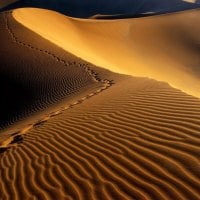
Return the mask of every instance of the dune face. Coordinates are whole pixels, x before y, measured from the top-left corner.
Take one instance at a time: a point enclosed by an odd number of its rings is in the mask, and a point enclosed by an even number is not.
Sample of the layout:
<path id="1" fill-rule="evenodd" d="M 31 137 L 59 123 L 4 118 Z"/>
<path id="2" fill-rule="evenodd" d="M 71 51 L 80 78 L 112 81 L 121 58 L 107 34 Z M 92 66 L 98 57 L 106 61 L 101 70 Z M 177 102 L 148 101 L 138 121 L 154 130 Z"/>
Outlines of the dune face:
<path id="1" fill-rule="evenodd" d="M 109 20 L 74 19 L 49 10 L 29 8 L 0 13 L 0 90 L 1 94 L 0 103 L 0 200 L 200 200 L 200 91 L 199 50 L 200 30 L 199 25 L 200 11 L 196 10 L 167 15 L 133 19 Z M 88 0 L 79 6 L 87 5 Z"/>
<path id="2" fill-rule="evenodd" d="M 155 13 L 153 14 L 172 12 L 195 8 L 200 7 L 200 0 L 161 0 L 163 1 L 157 0 L 100 0 L 45 0 L 21 0 L 19 3 L 14 5 L 14 8 L 21 7 L 36 7 L 54 10 L 60 12 L 69 16 L 78 17 L 89 17 L 97 14 L 110 15 L 114 15 L 118 14 L 125 15 L 136 15 L 144 13 Z"/>
<path id="3" fill-rule="evenodd" d="M 10 14 L 1 14 L 0 19 L 0 41 L 1 45 L 0 52 L 0 90 L 2 93 L 0 100 L 0 108 L 1 112 L 0 119 L 0 127 L 2 128 L 9 125 L 38 111 L 43 110 L 55 103 L 67 98 L 74 96 L 78 93 L 84 93 L 95 88 L 95 90 L 103 84 L 97 82 L 87 69 L 90 66 L 85 62 L 59 48 L 35 34 L 21 26 L 15 26 L 16 23 Z M 28 38 L 31 34 L 31 39 Z"/>
<path id="4" fill-rule="evenodd" d="M 37 9 L 19 9 L 14 11 L 13 15 L 16 20 L 28 28 L 34 31 L 66 50 L 90 62 L 107 68 L 113 71 L 121 73 L 130 74 L 136 76 L 148 77 L 167 82 L 171 85 L 189 94 L 200 97 L 200 76 L 199 66 L 200 62 L 199 55 L 199 43 L 200 39 L 199 35 L 200 31 L 199 25 L 200 10 L 190 11 L 168 15 L 135 19 L 129 19 L 109 21 L 87 20 L 80 20 L 66 17 L 57 13 L 49 11 Z M 47 21 L 51 21 L 51 23 L 46 24 Z"/>
<path id="5" fill-rule="evenodd" d="M 172 88 L 166 84 L 144 78 L 136 78 L 118 75 L 95 68 L 93 69 L 99 73 L 101 77 L 113 79 L 116 83 L 107 90 L 85 101 L 81 104 L 48 121 L 44 125 L 34 128 L 25 135 L 24 142 L 5 151 L 0 157 L 0 174 L 2 174 L 0 184 L 0 198 L 5 199 L 38 199 L 42 200 L 67 199 L 88 199 L 145 200 L 170 200 L 174 199 L 185 200 L 200 200 L 200 165 L 199 161 L 200 155 L 199 147 L 200 141 L 199 133 L 200 129 L 200 100 Z"/>

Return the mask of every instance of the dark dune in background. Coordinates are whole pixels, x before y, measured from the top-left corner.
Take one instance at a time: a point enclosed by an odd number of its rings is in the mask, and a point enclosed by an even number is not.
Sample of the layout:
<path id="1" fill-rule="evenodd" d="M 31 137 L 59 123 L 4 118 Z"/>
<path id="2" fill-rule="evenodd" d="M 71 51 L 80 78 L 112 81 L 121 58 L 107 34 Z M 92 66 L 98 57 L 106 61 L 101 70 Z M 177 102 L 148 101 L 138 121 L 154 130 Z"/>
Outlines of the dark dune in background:
<path id="1" fill-rule="evenodd" d="M 0 9 L 5 7 L 9 5 L 18 1 L 19 0 L 1 0 L 0 3 Z"/>
<path id="2" fill-rule="evenodd" d="M 173 0 L 127 0 L 87 0 L 30 0 L 22 0 L 6 8 L 7 9 L 23 7 L 35 7 L 49 9 L 57 11 L 69 16 L 78 17 L 89 17 L 97 14 L 108 15 L 114 15 L 116 14 L 132 16 L 141 14 L 146 13 L 152 13 L 156 14 L 172 12 L 195 8 L 200 7 L 200 0 L 193 1 Z"/>

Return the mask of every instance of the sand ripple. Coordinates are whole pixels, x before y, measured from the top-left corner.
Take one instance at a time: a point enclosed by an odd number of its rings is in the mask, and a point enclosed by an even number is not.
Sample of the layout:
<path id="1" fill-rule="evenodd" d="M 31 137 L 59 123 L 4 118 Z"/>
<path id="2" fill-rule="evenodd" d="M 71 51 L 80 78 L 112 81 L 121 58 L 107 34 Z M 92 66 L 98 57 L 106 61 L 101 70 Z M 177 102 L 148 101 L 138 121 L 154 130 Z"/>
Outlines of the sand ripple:
<path id="1" fill-rule="evenodd" d="M 192 97 L 172 88 L 165 84 L 150 80 L 131 78 L 124 78 L 123 82 L 119 81 L 109 89 L 90 99 L 57 117 L 50 120 L 43 125 L 31 130 L 25 137 L 24 143 L 10 149 L 1 155 L 0 161 L 1 171 L 0 193 L 3 199 L 53 199 L 132 199 L 140 200 L 187 199 L 200 200 L 200 166 L 199 162 L 200 156 L 199 146 L 200 142 L 200 103 L 199 99 Z"/>

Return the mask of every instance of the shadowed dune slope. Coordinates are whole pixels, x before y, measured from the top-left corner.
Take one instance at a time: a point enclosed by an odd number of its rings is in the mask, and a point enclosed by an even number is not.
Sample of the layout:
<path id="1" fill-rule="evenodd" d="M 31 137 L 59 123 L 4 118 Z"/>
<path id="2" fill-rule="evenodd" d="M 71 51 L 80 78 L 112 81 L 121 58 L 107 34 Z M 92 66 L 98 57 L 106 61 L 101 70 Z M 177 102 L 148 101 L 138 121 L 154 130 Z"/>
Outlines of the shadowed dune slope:
<path id="1" fill-rule="evenodd" d="M 63 50 L 17 23 L 9 13 L 0 14 L 0 42 L 1 46 L 0 51 L 0 93 L 1 91 L 0 106 L 1 113 L 0 118 L 0 127 L 2 128 L 9 125 L 34 113 L 37 111 L 43 110 L 53 104 L 62 100 L 74 97 L 79 93 L 79 95 L 87 93 L 88 91 L 95 90 L 103 84 L 99 82 L 88 72 L 89 64 Z"/>
<path id="2" fill-rule="evenodd" d="M 87 20 L 75 19 L 47 10 L 26 8 L 28 9 L 18 9 L 13 12 L 14 18 L 20 23 L 66 50 L 90 62 L 107 68 L 113 71 L 137 76 L 150 77 L 160 81 L 164 81 L 175 87 L 195 96 L 200 97 L 200 72 L 199 68 L 200 60 L 199 55 L 200 29 L 199 25 L 200 21 L 200 10 L 195 10 L 172 14 L 150 17 L 133 19 L 113 20 Z"/>
<path id="3" fill-rule="evenodd" d="M 9 5 L 18 1 L 19 0 L 1 0 L 0 3 L 0 9 L 1 9 Z"/>
<path id="4" fill-rule="evenodd" d="M 9 149 L 0 156 L 0 172 L 1 176 L 0 187 L 0 198 L 8 200 L 34 199 L 47 200 L 61 199 L 86 200 L 108 199 L 117 200 L 170 200 L 174 199 L 183 200 L 200 200 L 200 152 L 199 148 L 200 142 L 200 100 L 172 88 L 167 84 L 144 78 L 133 78 L 107 73 L 106 77 L 112 78 L 116 83 L 107 90 L 87 100 L 68 111 L 50 120 L 42 126 L 37 127 L 24 136 L 24 142 Z"/>

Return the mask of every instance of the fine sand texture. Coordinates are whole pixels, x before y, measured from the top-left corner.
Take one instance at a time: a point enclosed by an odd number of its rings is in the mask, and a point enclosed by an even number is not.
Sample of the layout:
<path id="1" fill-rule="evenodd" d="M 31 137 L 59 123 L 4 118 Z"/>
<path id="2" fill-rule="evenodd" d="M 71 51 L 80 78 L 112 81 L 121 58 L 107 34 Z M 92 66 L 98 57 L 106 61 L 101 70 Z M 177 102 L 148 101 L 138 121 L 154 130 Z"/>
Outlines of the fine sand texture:
<path id="1" fill-rule="evenodd" d="M 136 76 L 149 77 L 161 81 L 167 82 L 172 86 L 194 96 L 200 97 L 200 72 L 199 68 L 200 62 L 199 52 L 200 34 L 200 9 L 165 15 L 156 16 L 141 18 L 114 20 L 96 20 L 92 19 L 88 20 L 70 18 L 52 11 L 37 9 L 18 9 L 13 12 L 14 18 L 25 26 L 73 54 L 78 56 L 92 63 L 109 69 L 116 72 Z M 46 24 L 47 21 L 51 21 L 51 23 Z"/>
<path id="2" fill-rule="evenodd" d="M 0 14 L 0 41 L 1 45 L 0 52 L 0 73 L 1 77 L 0 82 L 0 89 L 2 93 L 0 100 L 0 108 L 1 112 L 0 119 L 0 127 L 3 128 L 29 116 L 39 111 L 43 111 L 48 107 L 53 105 L 57 102 L 68 99 L 76 98 L 77 93 L 84 95 L 96 90 L 105 84 L 99 81 L 95 74 L 89 69 L 90 65 L 86 62 L 68 53 L 20 25 L 15 25 L 17 24 L 10 14 Z"/>
<path id="3" fill-rule="evenodd" d="M 171 87 L 174 74 L 179 77 L 179 72 L 184 74 L 185 71 L 174 64 L 174 70 L 166 75 L 169 78 L 164 78 L 164 71 L 159 71 L 159 75 L 157 80 L 149 78 L 132 76 L 134 69 L 137 75 L 148 73 L 137 73 L 136 66 L 132 61 L 133 69 L 129 69 L 127 64 L 128 58 L 122 48 L 120 53 L 117 44 L 123 41 L 124 28 L 119 30 L 119 24 L 129 24 L 129 20 L 116 21 L 116 28 L 111 22 L 105 23 L 71 19 L 50 11 L 29 9 L 14 11 L 14 18 L 11 12 L 0 14 L 0 42 L 2 46 L 0 50 L 0 76 L 5 78 L 0 80 L 1 102 L 0 106 L 3 111 L 1 115 L 0 156 L 0 200 L 200 200 L 200 99 Z M 108 53 L 111 63 L 122 56 L 121 70 L 125 69 L 128 75 L 119 74 L 109 71 L 114 69 L 112 64 L 103 68 L 97 67 L 104 62 Z M 97 46 L 90 58 L 96 55 L 96 66 L 80 59 L 84 48 L 86 56 L 93 52 L 91 46 L 95 37 Z M 109 37 L 104 42 L 105 47 L 99 45 L 102 37 L 101 32 Z M 27 16 L 30 20 L 30 30 L 15 20 L 22 20 L 27 27 Z M 70 35 L 65 32 L 67 27 L 75 33 Z M 163 63 L 155 58 L 152 50 L 152 61 Z M 188 72 L 190 80 L 196 80 L 192 74 Z M 105 33 L 105 27 L 110 23 L 110 29 Z M 144 61 L 151 57 L 144 53 Z M 54 24 L 58 22 L 57 29 L 52 29 Z M 141 65 L 141 70 L 151 70 Z M 139 56 L 135 61 L 140 71 L 138 63 Z M 157 34 L 154 41 L 160 40 Z M 71 50 L 78 49 L 80 54 Z M 158 21 L 166 17 L 157 17 Z M 127 43 L 131 41 L 127 34 Z M 188 87 L 194 82 L 187 82 Z M 85 36 L 80 34 L 78 38 L 78 33 L 85 33 Z M 149 17 L 149 21 L 156 19 Z M 42 28 L 39 33 L 37 27 Z M 134 46 L 130 42 L 130 49 Z M 147 44 L 146 49 L 151 48 Z M 183 77 L 184 81 L 189 80 Z M 192 85 L 197 89 L 197 85 Z"/>
<path id="4" fill-rule="evenodd" d="M 24 135 L 22 144 L 18 135 L 18 144 L 12 146 L 0 155 L 0 172 L 1 176 L 0 187 L 0 194 L 2 200 L 25 199 L 53 200 L 57 199 L 86 200 L 92 199 L 115 200 L 186 200 L 190 199 L 195 200 L 200 200 L 200 152 L 199 148 L 200 142 L 200 100 L 172 88 L 167 84 L 144 78 L 132 78 L 101 71 L 97 72 L 114 79 L 116 83 L 108 89 L 53 118 L 49 119 L 46 123 L 35 127 Z"/>

